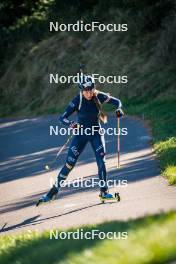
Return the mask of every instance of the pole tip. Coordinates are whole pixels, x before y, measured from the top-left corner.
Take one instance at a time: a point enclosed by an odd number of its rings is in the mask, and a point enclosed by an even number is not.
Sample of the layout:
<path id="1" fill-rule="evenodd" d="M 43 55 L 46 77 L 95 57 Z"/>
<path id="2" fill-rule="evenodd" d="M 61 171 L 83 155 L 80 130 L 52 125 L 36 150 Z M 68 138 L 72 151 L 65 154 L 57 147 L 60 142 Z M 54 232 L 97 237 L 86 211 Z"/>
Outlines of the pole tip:
<path id="1" fill-rule="evenodd" d="M 48 165 L 45 165 L 45 169 L 48 170 L 50 169 Z"/>

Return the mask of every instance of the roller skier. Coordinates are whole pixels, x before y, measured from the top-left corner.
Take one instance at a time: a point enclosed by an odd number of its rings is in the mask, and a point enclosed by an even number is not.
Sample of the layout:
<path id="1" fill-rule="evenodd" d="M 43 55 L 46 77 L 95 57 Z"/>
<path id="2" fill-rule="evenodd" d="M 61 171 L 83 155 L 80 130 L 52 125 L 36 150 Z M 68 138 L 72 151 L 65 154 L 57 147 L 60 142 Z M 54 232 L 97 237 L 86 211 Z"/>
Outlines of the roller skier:
<path id="1" fill-rule="evenodd" d="M 122 105 L 120 100 L 111 96 L 107 94 L 96 90 L 95 85 L 94 79 L 89 75 L 82 73 L 79 78 L 78 85 L 81 92 L 73 98 L 73 99 L 68 105 L 64 113 L 60 117 L 59 119 L 62 124 L 73 129 L 79 129 L 80 126 L 86 129 L 92 129 L 93 126 L 97 128 L 93 135 L 89 135 L 85 134 L 81 135 L 74 135 L 71 142 L 68 152 L 65 164 L 60 171 L 57 177 L 56 183 L 52 187 L 45 195 L 41 197 L 37 203 L 37 207 L 41 203 L 45 203 L 55 199 L 61 187 L 61 182 L 67 179 L 70 172 L 74 167 L 80 155 L 84 149 L 87 143 L 90 142 L 91 145 L 95 154 L 98 170 L 99 179 L 104 187 L 100 187 L 100 198 L 104 200 L 105 199 L 113 199 L 115 195 L 109 193 L 107 183 L 106 171 L 105 158 L 105 144 L 104 137 L 97 131 L 101 127 L 100 122 L 101 121 L 105 123 L 107 117 L 102 110 L 101 104 L 106 103 L 111 104 L 116 108 L 115 113 L 118 118 L 123 116 Z M 69 117 L 75 112 L 77 112 L 77 122 L 71 121 L 70 122 Z"/>

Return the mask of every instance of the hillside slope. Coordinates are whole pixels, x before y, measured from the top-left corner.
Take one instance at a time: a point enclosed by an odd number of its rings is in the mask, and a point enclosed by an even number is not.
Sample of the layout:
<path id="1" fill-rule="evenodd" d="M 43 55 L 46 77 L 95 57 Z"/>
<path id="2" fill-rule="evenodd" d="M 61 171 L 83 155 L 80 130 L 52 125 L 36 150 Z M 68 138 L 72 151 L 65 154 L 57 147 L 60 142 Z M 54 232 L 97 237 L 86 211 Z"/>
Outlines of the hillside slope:
<path id="1" fill-rule="evenodd" d="M 161 161 L 161 168 L 164 174 L 169 177 L 170 183 L 176 183 L 176 141 L 175 136 L 176 126 L 175 122 L 176 106 L 175 72 L 176 68 L 176 20 L 175 1 L 168 0 L 142 1 L 137 0 L 109 1 L 94 1 L 77 4 L 80 1 L 72 1 L 69 6 L 67 1 L 60 5 L 57 1 L 48 1 L 47 8 L 41 7 L 31 15 L 18 19 L 15 25 L 7 28 L 8 34 L 3 35 L 1 40 L 4 47 L 5 53 L 1 67 L 0 90 L 0 116 L 24 116 L 56 113 L 62 111 L 71 98 L 78 90 L 76 84 L 49 84 L 49 74 L 70 75 L 75 75 L 78 70 L 79 63 L 84 62 L 89 73 L 97 73 L 101 75 L 128 75 L 128 84 L 96 84 L 104 91 L 109 92 L 122 99 L 125 112 L 129 114 L 136 114 L 150 120 L 153 132 L 155 146 Z M 61 22 L 69 23 L 81 19 L 87 23 L 91 21 L 99 21 L 103 23 L 128 23 L 128 32 L 48 32 L 49 21 L 55 21 L 59 18 Z M 6 48 L 4 43 L 8 40 L 9 33 L 11 37 L 10 50 Z"/>

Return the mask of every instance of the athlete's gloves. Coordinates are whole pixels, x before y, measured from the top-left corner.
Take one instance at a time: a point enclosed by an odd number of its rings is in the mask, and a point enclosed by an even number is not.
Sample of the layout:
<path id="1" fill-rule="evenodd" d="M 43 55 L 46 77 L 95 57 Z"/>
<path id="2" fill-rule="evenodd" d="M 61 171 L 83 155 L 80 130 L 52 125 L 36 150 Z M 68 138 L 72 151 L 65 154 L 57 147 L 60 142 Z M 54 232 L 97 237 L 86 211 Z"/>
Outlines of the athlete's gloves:
<path id="1" fill-rule="evenodd" d="M 116 116 L 120 118 L 124 116 L 124 113 L 121 108 L 117 108 L 119 109 L 116 109 L 115 114 L 116 112 Z"/>
<path id="2" fill-rule="evenodd" d="M 70 128 L 75 129 L 79 128 L 79 124 L 73 121 L 71 121 L 70 124 Z"/>

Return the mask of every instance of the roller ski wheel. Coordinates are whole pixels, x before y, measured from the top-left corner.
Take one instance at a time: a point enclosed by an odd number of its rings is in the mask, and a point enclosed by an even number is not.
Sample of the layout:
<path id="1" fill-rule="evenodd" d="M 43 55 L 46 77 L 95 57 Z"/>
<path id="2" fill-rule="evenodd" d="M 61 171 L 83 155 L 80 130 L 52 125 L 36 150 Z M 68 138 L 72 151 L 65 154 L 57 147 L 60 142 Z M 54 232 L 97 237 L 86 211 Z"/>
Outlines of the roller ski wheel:
<path id="1" fill-rule="evenodd" d="M 56 187 L 56 186 L 53 185 L 53 186 L 47 194 L 43 196 L 37 201 L 36 206 L 37 207 L 42 204 L 46 204 L 47 203 L 55 200 L 57 196 L 58 191 Z"/>
<path id="2" fill-rule="evenodd" d="M 115 201 L 120 202 L 121 199 L 119 193 L 110 194 L 108 193 L 100 193 L 99 197 L 100 197 L 101 202 L 104 203 L 107 201 Z"/>
<path id="3" fill-rule="evenodd" d="M 121 198 L 119 193 L 115 193 L 114 196 L 118 203 L 119 201 L 120 203 Z"/>

